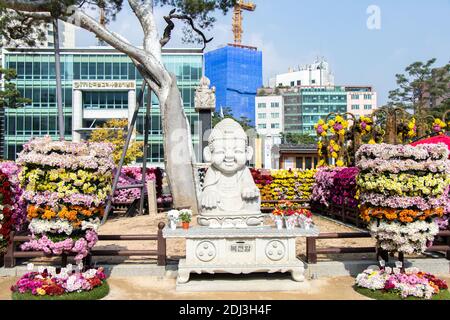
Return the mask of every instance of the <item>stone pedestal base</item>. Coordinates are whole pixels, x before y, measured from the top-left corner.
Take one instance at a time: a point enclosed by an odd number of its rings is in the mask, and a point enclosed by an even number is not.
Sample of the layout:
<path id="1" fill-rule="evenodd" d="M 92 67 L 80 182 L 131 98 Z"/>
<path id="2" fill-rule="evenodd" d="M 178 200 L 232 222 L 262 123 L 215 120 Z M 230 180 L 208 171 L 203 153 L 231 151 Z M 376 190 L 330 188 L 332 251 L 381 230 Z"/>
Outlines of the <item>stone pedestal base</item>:
<path id="1" fill-rule="evenodd" d="M 164 229 L 163 234 L 165 238 L 186 238 L 186 260 L 180 260 L 177 283 L 181 284 L 188 283 L 191 273 L 203 274 L 227 273 L 236 274 L 290 272 L 294 280 L 299 282 L 304 281 L 304 263 L 296 257 L 296 238 L 303 236 L 318 236 L 318 230 L 314 228 L 307 230 L 302 229 L 286 230 L 278 230 L 268 227 L 241 229 L 211 229 L 203 227 L 196 227 L 185 231 Z"/>

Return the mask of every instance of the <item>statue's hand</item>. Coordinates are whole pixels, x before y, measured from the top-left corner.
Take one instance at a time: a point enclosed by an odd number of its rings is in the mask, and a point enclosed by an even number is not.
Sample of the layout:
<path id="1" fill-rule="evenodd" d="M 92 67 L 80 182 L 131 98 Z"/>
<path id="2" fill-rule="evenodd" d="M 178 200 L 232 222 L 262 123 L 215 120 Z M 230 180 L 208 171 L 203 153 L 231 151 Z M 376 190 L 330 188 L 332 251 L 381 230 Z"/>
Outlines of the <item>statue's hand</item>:
<path id="1" fill-rule="evenodd" d="M 203 208 L 209 209 L 213 209 L 217 207 L 218 200 L 217 193 L 211 190 L 209 191 L 205 191 L 202 195 L 201 204 Z"/>
<path id="2" fill-rule="evenodd" d="M 242 198 L 246 200 L 254 199 L 259 197 L 260 193 L 258 188 L 250 187 L 248 188 L 244 188 L 242 192 Z"/>

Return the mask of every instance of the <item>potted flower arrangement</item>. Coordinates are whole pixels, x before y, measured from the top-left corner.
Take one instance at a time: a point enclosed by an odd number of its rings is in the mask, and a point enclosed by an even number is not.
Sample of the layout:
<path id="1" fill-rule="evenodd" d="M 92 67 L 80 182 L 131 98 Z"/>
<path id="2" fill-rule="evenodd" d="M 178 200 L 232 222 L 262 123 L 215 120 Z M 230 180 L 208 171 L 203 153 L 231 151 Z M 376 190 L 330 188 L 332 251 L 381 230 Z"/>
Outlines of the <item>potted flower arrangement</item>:
<path id="1" fill-rule="evenodd" d="M 296 227 L 297 217 L 297 213 L 296 209 L 292 206 L 285 211 L 284 217 L 286 228 L 286 229 L 291 230 L 295 228 Z"/>
<path id="2" fill-rule="evenodd" d="M 182 226 L 185 230 L 189 229 L 190 223 L 192 220 L 192 211 L 188 209 L 183 209 L 179 211 L 179 217 L 182 222 Z"/>
<path id="3" fill-rule="evenodd" d="M 37 271 L 33 271 L 34 267 L 32 263 L 27 266 L 29 272 L 20 278 L 16 284 L 11 287 L 12 295 L 12 300 L 97 300 L 106 296 L 109 292 L 109 288 L 103 268 L 93 269 L 89 269 L 83 272 L 83 268 L 82 263 L 75 268 L 70 264 L 59 270 L 53 267 L 39 267 Z"/>
<path id="4" fill-rule="evenodd" d="M 284 211 L 283 210 L 279 208 L 275 208 L 271 215 L 273 221 L 274 221 L 277 228 L 279 230 L 283 229 L 284 213 Z"/>
<path id="5" fill-rule="evenodd" d="M 168 212 L 168 218 L 170 227 L 172 230 L 176 230 L 177 224 L 179 222 L 180 218 L 180 212 L 177 210 L 172 210 Z"/>
<path id="6" fill-rule="evenodd" d="M 356 291 L 366 296 L 376 299 L 388 299 L 392 300 L 411 299 L 426 299 L 424 300 L 437 299 L 448 300 L 450 296 L 447 283 L 431 274 L 423 272 L 416 268 L 409 268 L 402 271 L 401 266 L 397 265 L 395 268 L 385 267 L 373 267 L 369 268 L 357 276 L 355 286 Z"/>
<path id="7" fill-rule="evenodd" d="M 310 211 L 302 207 L 298 204 L 288 201 L 281 201 L 275 208 L 275 209 L 272 213 L 272 217 L 278 229 L 283 229 L 283 222 L 284 220 L 287 229 L 291 230 L 295 228 L 298 222 L 302 221 L 301 227 L 308 225 L 308 230 L 312 223 L 312 215 Z"/>
<path id="8" fill-rule="evenodd" d="M 297 210 L 298 218 L 298 222 L 300 227 L 305 229 L 308 230 L 310 229 L 313 223 L 312 216 L 312 214 L 310 210 L 303 208 L 301 208 Z"/>

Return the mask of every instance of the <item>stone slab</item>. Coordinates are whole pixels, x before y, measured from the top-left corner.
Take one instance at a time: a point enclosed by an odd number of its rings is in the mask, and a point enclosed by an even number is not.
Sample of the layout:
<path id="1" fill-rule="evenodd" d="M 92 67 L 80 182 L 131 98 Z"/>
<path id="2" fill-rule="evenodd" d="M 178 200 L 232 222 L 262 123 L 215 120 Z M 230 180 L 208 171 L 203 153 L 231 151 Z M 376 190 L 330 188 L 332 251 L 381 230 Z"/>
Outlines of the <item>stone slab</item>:
<path id="1" fill-rule="evenodd" d="M 241 229 L 216 229 L 205 227 L 192 227 L 187 230 L 180 229 L 172 230 L 166 227 L 163 231 L 163 237 L 168 238 L 188 238 L 192 239 L 213 238 L 285 238 L 308 237 L 319 236 L 319 231 L 316 227 L 312 227 L 308 230 L 300 228 L 296 228 L 291 230 L 285 229 L 279 230 L 273 227 L 267 226 L 265 227 L 252 227 Z"/>
<path id="2" fill-rule="evenodd" d="M 189 283 L 181 284 L 177 283 L 176 288 L 176 292 L 284 292 L 299 291 L 308 292 L 312 284 L 308 282 L 297 282 L 292 280 L 289 275 L 272 274 L 252 274 L 250 275 L 194 275 Z"/>
<path id="3" fill-rule="evenodd" d="M 172 266 L 162 267 L 154 265 L 132 264 L 129 265 L 123 264 L 119 265 L 100 265 L 105 268 L 105 272 L 108 276 L 121 278 L 124 277 L 139 277 L 143 276 L 156 277 L 165 277 L 172 278 L 174 277 L 173 273 L 176 272 L 176 266 Z M 18 266 L 14 268 L 0 268 L 0 276 L 19 277 L 27 273 L 28 271 L 26 266 Z M 38 265 L 34 268 L 36 269 Z"/>

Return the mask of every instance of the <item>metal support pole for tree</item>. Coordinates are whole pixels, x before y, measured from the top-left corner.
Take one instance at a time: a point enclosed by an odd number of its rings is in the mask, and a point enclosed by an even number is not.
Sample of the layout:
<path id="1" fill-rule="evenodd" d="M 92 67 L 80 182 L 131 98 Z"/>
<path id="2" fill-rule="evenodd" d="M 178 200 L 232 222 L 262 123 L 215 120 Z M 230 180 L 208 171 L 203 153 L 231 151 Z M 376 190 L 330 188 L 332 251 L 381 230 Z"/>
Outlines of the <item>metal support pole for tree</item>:
<path id="1" fill-rule="evenodd" d="M 124 145 L 121 157 L 116 174 L 114 178 L 112 189 L 112 193 L 108 199 L 103 219 L 102 220 L 102 224 L 106 223 L 107 218 L 112 207 L 112 203 L 114 196 L 115 191 L 118 189 L 117 186 L 126 155 L 131 139 L 135 126 L 139 111 L 143 103 L 144 92 L 146 84 L 144 80 L 137 99 L 137 105 L 131 121 L 130 126 L 128 130 L 126 142 Z"/>
<path id="2" fill-rule="evenodd" d="M 56 95 L 58 115 L 58 120 L 59 138 L 61 141 L 65 140 L 65 129 L 64 114 L 62 98 L 62 83 L 61 70 L 60 55 L 59 34 L 58 19 L 54 18 L 52 22 L 53 22 L 53 37 L 54 41 L 55 61 L 56 88 Z"/>
<path id="3" fill-rule="evenodd" d="M 142 183 L 143 187 L 141 189 L 141 194 L 139 212 L 141 214 L 143 213 L 145 197 L 146 177 L 147 162 L 148 150 L 148 137 L 150 126 L 150 117 L 152 98 L 151 96 L 152 92 L 150 86 L 148 86 L 146 110 L 144 126 L 144 141 L 143 154 L 142 177 Z"/>

